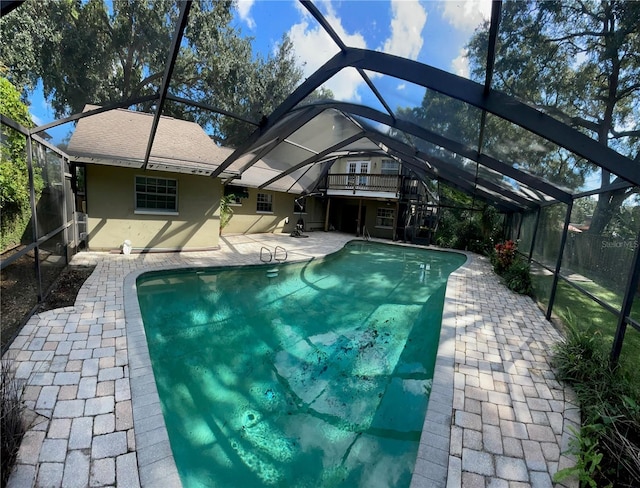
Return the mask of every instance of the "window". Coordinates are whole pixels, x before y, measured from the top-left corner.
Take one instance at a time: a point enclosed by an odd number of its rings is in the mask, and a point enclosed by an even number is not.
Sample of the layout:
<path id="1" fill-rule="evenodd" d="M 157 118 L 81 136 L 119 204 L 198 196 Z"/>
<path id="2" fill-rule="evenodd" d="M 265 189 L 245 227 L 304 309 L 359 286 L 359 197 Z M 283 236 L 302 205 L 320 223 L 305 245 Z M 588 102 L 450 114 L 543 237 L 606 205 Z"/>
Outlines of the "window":
<path id="1" fill-rule="evenodd" d="M 381 165 L 381 174 L 386 175 L 398 175 L 399 171 L 399 164 L 397 161 L 390 159 L 385 159 L 387 160 L 382 160 Z"/>
<path id="2" fill-rule="evenodd" d="M 135 176 L 135 210 L 140 211 L 163 212 L 177 212 L 177 180 L 154 177 Z"/>
<path id="3" fill-rule="evenodd" d="M 376 223 L 376 227 L 380 227 L 391 228 L 393 227 L 393 223 L 395 211 L 391 208 L 381 207 L 377 209 Z"/>
<path id="4" fill-rule="evenodd" d="M 224 195 L 226 196 L 230 195 L 234 195 L 235 199 L 231 205 L 242 205 L 241 198 L 248 198 L 248 188 L 244 187 L 229 185 L 224 186 Z"/>
<path id="5" fill-rule="evenodd" d="M 257 206 L 256 211 L 259 212 L 269 212 L 269 213 L 273 212 L 272 195 L 263 193 L 257 193 Z"/>

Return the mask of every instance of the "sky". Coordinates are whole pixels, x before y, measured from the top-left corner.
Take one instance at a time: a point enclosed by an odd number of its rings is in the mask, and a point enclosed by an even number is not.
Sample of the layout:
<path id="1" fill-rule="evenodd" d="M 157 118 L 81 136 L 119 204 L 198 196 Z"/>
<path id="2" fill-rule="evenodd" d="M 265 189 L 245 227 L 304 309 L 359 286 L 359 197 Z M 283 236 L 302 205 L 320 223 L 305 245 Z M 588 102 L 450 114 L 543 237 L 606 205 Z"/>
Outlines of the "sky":
<path id="1" fill-rule="evenodd" d="M 468 77 L 468 65 L 465 55 L 465 46 L 477 26 L 490 17 L 491 0 L 452 1 L 394 0 L 317 0 L 313 2 L 347 46 L 371 49 L 416 60 L 458 75 Z M 235 11 L 234 26 L 253 39 L 254 50 L 264 55 L 274 51 L 286 34 L 293 42 L 297 60 L 306 78 L 339 51 L 338 47 L 305 8 L 296 0 L 239 0 Z M 355 69 L 346 69 L 323 85 L 332 91 L 337 100 L 365 104 L 384 111 Z M 419 104 L 424 94 L 424 88 L 371 72 L 371 80 L 393 108 Z M 55 117 L 48 102 L 44 99 L 40 87 L 31 96 L 31 112 L 37 125 L 53 121 Z M 72 128 L 72 123 L 48 131 L 55 143 L 60 143 Z"/>

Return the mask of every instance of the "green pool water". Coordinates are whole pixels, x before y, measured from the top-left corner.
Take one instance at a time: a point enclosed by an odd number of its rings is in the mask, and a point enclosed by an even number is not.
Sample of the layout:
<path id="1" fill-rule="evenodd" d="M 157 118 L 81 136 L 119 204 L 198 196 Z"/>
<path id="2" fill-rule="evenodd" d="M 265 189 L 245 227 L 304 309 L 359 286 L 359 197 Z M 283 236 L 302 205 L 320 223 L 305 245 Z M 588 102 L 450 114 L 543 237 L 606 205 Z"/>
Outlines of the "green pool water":
<path id="1" fill-rule="evenodd" d="M 375 243 L 354 241 L 326 258 L 303 263 L 146 273 L 138 279 L 137 288 L 154 373 L 175 460 L 184 487 L 409 487 L 431 384 L 448 275 L 465 262 L 465 255 Z"/>

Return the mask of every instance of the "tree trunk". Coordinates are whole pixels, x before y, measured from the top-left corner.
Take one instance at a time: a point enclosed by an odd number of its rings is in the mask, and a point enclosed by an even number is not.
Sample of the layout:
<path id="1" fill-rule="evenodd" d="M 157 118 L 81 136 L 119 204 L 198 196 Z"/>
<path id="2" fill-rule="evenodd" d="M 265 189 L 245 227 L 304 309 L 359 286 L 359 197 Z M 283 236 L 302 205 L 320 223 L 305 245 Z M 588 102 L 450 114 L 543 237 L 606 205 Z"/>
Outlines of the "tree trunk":
<path id="1" fill-rule="evenodd" d="M 602 235 L 606 227 L 617 212 L 628 195 L 627 189 L 620 189 L 600 194 L 596 208 L 588 232 L 596 235 Z"/>

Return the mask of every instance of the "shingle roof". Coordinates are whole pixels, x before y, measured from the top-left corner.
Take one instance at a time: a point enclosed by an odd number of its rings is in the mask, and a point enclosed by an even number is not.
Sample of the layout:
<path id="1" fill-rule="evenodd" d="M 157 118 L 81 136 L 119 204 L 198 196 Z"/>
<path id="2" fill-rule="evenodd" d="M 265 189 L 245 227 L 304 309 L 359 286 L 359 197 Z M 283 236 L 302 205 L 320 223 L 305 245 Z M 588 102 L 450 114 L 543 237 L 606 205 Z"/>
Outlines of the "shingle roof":
<path id="1" fill-rule="evenodd" d="M 152 127 L 153 115 L 124 109 L 116 109 L 107 111 L 80 119 L 70 140 L 67 153 L 77 161 L 92 163 L 134 167 L 141 167 L 144 161 L 148 138 Z M 197 123 L 162 116 L 159 122 L 148 164 L 149 169 L 206 174 L 210 174 L 234 150 L 218 146 Z M 84 112 L 100 107 L 93 105 L 85 105 Z"/>

